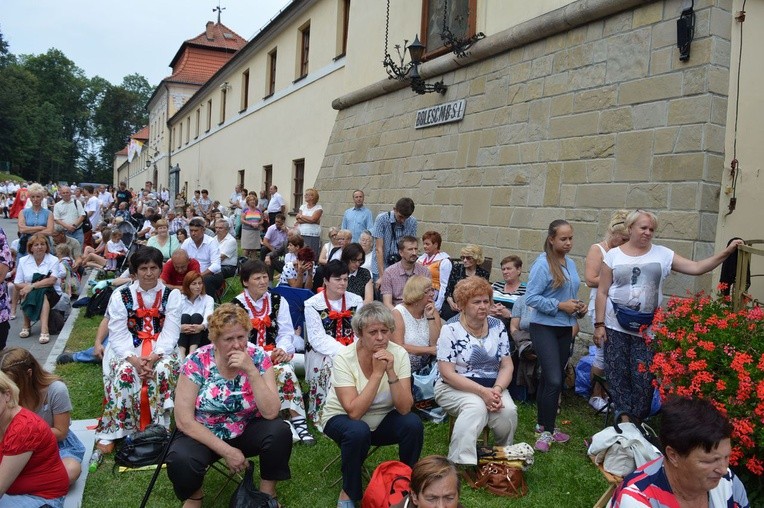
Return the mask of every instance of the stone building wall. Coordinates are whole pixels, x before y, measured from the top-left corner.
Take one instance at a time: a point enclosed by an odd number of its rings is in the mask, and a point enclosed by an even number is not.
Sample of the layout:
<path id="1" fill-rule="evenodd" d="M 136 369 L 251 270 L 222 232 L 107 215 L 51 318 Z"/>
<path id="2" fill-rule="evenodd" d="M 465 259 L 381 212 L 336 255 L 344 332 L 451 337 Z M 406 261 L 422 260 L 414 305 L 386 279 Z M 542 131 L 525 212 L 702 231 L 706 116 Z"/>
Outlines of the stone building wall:
<path id="1" fill-rule="evenodd" d="M 440 76 L 449 87 L 446 95 L 418 96 L 408 89 L 387 92 L 339 111 L 316 185 L 321 192 L 324 226 L 338 224 L 355 188 L 362 188 L 374 213 L 389 210 L 398 197 L 409 196 L 415 200 L 420 235 L 431 228 L 444 235 L 444 249 L 454 257 L 464 243 L 479 243 L 494 260 L 492 280 L 501 279 L 497 261 L 511 252 L 523 257 L 526 271 L 542 248 L 548 223 L 560 217 L 573 223 L 575 234 L 573 255 L 583 276 L 583 260 L 589 246 L 600 239 L 615 208 L 655 210 L 660 220 L 656 241 L 696 260 L 713 252 L 723 158 L 730 56 L 731 0 L 696 0 L 696 27 L 690 62 L 680 62 L 676 42 L 676 21 L 682 9 L 681 0 L 650 1 L 602 19 L 587 20 L 579 27 L 553 33 Z M 414 130 L 416 110 L 465 97 L 467 113 L 461 122 Z M 710 288 L 710 276 L 696 278 L 673 274 L 664 288 L 666 293 L 683 294 L 688 289 Z M 495 34 L 479 44 L 497 44 L 501 34 Z M 577 1 L 584 16 L 589 5 L 600 2 Z"/>

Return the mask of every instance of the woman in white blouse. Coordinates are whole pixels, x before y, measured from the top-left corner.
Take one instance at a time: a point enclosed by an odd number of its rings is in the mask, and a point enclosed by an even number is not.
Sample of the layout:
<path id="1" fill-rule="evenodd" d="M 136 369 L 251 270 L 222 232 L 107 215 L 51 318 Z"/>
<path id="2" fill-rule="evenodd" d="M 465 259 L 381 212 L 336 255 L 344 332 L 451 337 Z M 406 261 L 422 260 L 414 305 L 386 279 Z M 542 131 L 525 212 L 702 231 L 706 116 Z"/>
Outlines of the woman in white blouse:
<path id="1" fill-rule="evenodd" d="M 306 380 L 310 385 L 308 415 L 314 424 L 318 424 L 320 411 L 331 387 L 331 370 L 334 356 L 356 340 L 351 324 L 352 317 L 363 305 L 363 298 L 347 291 L 349 269 L 345 263 L 335 260 L 328 263 L 323 271 L 325 287 L 324 291 L 305 301 L 305 324 L 307 333 L 306 356 Z"/>
<path id="2" fill-rule="evenodd" d="M 322 206 L 318 204 L 319 194 L 316 189 L 310 188 L 305 191 L 304 195 L 305 203 L 301 205 L 295 219 L 296 223 L 298 224 L 300 233 L 304 240 L 306 246 L 311 248 L 315 254 L 314 262 L 318 260 L 318 256 L 321 248 L 320 239 L 320 234 L 321 230 L 320 223 L 323 211 Z"/>
<path id="3" fill-rule="evenodd" d="M 395 327 L 392 337 L 393 342 L 404 347 L 408 353 L 412 372 L 416 372 L 429 363 L 430 359 L 436 355 L 436 347 L 442 324 L 433 297 L 435 293 L 431 278 L 415 274 L 406 283 L 403 290 L 403 302 L 395 306 L 392 312 L 395 323 Z"/>
<path id="4" fill-rule="evenodd" d="M 14 282 L 22 307 L 24 322 L 18 337 L 25 338 L 30 336 L 31 321 L 40 321 L 41 329 L 39 341 L 43 345 L 49 342 L 48 320 L 50 311 L 58 302 L 62 293 L 60 281 L 65 274 L 58 259 L 50 253 L 50 246 L 48 240 L 43 234 L 35 233 L 28 239 L 27 248 L 29 254 L 20 258 L 18 265 Z"/>
<path id="5" fill-rule="evenodd" d="M 209 344 L 207 329 L 207 320 L 214 310 L 214 299 L 205 293 L 203 278 L 199 272 L 191 270 L 185 274 L 182 286 L 182 310 L 180 332 L 178 343 L 181 358 L 193 352 L 199 347 Z"/>

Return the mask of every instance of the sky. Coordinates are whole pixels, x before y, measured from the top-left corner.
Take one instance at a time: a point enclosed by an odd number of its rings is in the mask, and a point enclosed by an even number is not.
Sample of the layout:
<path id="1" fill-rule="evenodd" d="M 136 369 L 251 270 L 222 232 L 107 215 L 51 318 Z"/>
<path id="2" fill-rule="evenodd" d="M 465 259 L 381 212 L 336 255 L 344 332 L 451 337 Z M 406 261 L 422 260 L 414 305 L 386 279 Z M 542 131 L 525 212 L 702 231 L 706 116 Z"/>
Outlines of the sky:
<path id="1" fill-rule="evenodd" d="M 46 53 L 49 48 L 59 49 L 91 78 L 97 74 L 113 84 L 120 84 L 124 76 L 135 73 L 142 74 L 153 87 L 172 73 L 169 64 L 183 41 L 194 37 L 203 32 L 207 21 L 216 21 L 218 0 L 132 0 L 128 2 L 109 0 L 0 0 L 0 30 L 14 55 Z M 221 22 L 248 41 L 292 0 L 220 0 L 222 11 Z"/>

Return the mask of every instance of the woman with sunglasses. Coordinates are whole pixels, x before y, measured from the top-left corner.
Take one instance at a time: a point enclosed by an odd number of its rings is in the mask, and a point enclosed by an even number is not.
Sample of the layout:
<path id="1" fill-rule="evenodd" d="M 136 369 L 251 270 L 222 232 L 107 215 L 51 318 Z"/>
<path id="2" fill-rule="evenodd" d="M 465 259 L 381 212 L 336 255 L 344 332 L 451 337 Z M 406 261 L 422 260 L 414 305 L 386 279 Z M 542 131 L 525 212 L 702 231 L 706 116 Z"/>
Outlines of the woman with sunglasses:
<path id="1" fill-rule="evenodd" d="M 711 271 L 737 250 L 743 240 L 734 240 L 725 250 L 699 261 L 692 261 L 681 256 L 670 249 L 651 243 L 658 224 L 657 217 L 651 211 L 635 210 L 626 217 L 625 224 L 629 238 L 627 242 L 610 250 L 605 254 L 600 271 L 594 313 L 594 342 L 601 347 L 604 343 L 605 364 L 610 391 L 618 419 L 622 413 L 628 419 L 630 415 L 641 419 L 649 415 L 653 395 L 652 376 L 649 369 L 654 354 L 643 337 L 651 325 L 654 312 L 660 306 L 663 283 L 672 270 L 689 275 L 700 275 Z"/>
<path id="2" fill-rule="evenodd" d="M 476 275 L 489 281 L 489 273 L 480 266 L 484 261 L 483 251 L 480 246 L 473 244 L 468 244 L 461 249 L 460 257 L 461 262 L 454 263 L 449 277 L 448 284 L 445 291 L 445 302 L 442 307 L 440 313 L 443 320 L 446 321 L 461 311 L 453 297 L 453 293 L 457 283 L 467 277 Z"/>

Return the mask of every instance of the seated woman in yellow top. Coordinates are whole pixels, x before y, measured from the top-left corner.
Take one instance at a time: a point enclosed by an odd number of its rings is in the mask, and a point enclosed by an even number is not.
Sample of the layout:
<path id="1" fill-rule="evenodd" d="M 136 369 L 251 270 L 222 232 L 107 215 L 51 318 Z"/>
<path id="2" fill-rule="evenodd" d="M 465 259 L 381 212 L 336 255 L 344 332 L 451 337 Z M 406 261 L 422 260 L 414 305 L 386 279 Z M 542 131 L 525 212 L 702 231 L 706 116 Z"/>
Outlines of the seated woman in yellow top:
<path id="1" fill-rule="evenodd" d="M 332 388 L 325 403 L 321 417 L 324 433 L 341 447 L 343 486 L 338 502 L 338 508 L 351 508 L 362 498 L 361 468 L 371 445 L 388 445 L 398 443 L 400 460 L 412 467 L 418 461 L 423 443 L 423 426 L 419 417 L 410 412 L 413 405 L 410 364 L 406 350 L 390 340 L 395 327 L 391 312 L 381 302 L 373 302 L 359 309 L 351 322 L 358 341 L 342 349 L 334 358 L 332 370 Z"/>

